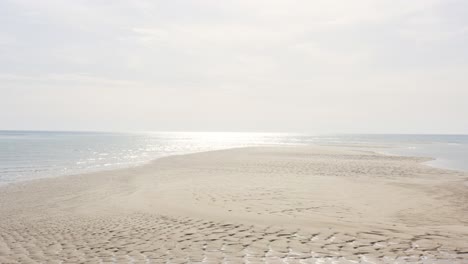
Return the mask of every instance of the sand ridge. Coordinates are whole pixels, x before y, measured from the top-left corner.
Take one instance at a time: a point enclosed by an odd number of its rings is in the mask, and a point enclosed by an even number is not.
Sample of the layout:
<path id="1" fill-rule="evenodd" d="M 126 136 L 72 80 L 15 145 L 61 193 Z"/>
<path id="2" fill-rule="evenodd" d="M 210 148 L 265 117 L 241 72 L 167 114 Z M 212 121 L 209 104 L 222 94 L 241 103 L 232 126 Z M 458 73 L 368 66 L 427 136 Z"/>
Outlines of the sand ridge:
<path id="1" fill-rule="evenodd" d="M 468 263 L 468 219 L 466 182 L 467 174 L 432 168 L 421 164 L 422 158 L 387 156 L 346 148 L 345 147 L 267 147 L 235 149 L 168 157 L 137 168 L 41 180 L 0 187 L 0 263 L 409 263 Z"/>

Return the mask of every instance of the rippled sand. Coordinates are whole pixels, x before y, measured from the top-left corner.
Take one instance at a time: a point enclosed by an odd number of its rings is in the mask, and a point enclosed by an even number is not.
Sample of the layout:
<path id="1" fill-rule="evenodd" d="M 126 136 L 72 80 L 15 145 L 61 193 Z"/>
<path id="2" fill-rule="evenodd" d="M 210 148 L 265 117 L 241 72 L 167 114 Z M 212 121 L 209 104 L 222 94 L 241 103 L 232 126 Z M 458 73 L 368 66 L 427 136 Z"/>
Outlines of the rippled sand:
<path id="1" fill-rule="evenodd" d="M 364 151 L 332 147 L 264 147 L 227 150 L 164 158 L 142 167 L 83 175 L 33 181 L 0 187 L 0 263 L 276 263 L 468 263 L 468 190 L 465 184 L 468 174 L 431 168 L 420 164 L 424 159 L 384 156 Z"/>

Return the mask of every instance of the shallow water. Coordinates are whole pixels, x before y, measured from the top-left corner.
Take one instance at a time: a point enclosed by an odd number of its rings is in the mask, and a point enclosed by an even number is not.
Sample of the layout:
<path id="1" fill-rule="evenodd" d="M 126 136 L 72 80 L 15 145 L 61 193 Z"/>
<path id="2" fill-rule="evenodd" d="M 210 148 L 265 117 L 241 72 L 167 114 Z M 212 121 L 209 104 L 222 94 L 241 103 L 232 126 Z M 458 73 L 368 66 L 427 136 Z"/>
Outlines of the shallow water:
<path id="1" fill-rule="evenodd" d="M 277 145 L 344 144 L 371 146 L 379 145 L 388 146 L 382 151 L 391 154 L 430 157 L 436 158 L 430 165 L 453 169 L 468 171 L 468 135 L 318 135 L 275 133 L 215 133 L 189 132 L 125 133 L 69 132 L 17 131 L 0 131 L 0 184 L 40 178 L 136 166 L 157 158 L 172 155 L 246 146 Z"/>

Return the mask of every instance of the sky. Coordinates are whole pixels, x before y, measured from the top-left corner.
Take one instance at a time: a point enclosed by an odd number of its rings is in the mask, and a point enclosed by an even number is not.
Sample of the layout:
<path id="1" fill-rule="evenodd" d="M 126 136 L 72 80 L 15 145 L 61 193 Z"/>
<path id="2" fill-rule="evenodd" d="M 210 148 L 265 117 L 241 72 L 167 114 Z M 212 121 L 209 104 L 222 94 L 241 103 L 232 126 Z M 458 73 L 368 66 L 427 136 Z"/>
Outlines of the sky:
<path id="1" fill-rule="evenodd" d="M 147 0 L 0 0 L 0 129 L 9 130 L 173 131 L 232 131 L 330 133 L 468 133 L 468 0 L 230 0 L 173 0 L 169 1 Z"/>

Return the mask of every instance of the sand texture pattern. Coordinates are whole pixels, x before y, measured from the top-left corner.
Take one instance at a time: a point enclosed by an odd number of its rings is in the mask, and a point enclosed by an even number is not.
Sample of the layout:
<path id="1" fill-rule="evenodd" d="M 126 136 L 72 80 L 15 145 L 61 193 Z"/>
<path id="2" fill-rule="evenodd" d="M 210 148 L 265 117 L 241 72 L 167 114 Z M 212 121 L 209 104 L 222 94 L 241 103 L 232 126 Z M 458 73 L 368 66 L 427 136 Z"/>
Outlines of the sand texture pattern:
<path id="1" fill-rule="evenodd" d="M 262 147 L 235 149 L 168 157 L 140 167 L 111 171 L 46 179 L 8 185 L 0 188 L 0 263 L 468 263 L 468 201 L 467 174 L 424 166 L 422 158 L 387 156 L 351 148 L 316 146 L 312 147 Z"/>

